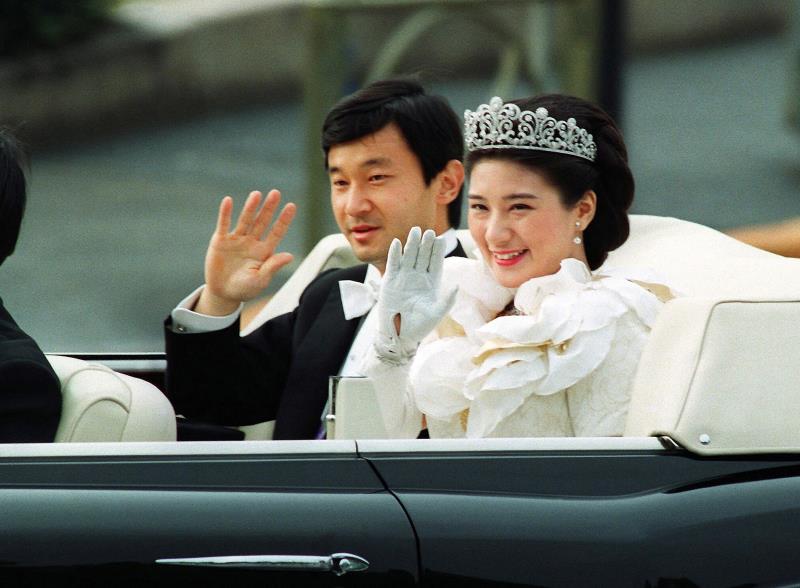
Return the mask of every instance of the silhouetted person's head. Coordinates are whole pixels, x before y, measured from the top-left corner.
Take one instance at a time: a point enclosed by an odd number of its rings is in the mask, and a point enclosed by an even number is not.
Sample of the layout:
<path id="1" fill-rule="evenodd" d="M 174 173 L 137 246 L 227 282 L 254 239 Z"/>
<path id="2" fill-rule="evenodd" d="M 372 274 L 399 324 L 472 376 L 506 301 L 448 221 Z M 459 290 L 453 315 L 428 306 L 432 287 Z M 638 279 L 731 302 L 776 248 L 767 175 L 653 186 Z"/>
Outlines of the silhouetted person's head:
<path id="1" fill-rule="evenodd" d="M 14 252 L 18 238 L 26 204 L 26 178 L 24 170 L 27 164 L 25 155 L 19 144 L 10 132 L 4 129 L 0 129 L 0 265 Z"/>

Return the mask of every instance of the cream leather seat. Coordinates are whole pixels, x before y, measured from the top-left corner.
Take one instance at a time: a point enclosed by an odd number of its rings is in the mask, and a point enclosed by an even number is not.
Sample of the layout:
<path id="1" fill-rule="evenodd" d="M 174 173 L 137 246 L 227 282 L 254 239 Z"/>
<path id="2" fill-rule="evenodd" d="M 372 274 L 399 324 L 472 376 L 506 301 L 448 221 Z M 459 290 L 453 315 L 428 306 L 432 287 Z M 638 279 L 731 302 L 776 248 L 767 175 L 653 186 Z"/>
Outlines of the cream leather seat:
<path id="1" fill-rule="evenodd" d="M 667 303 L 659 316 L 642 355 L 633 387 L 625 436 L 667 436 L 681 446 L 700 454 L 717 455 L 749 453 L 800 452 L 800 291 L 793 297 L 762 297 L 682 298 Z"/>
<path id="2" fill-rule="evenodd" d="M 771 298 L 800 295 L 800 261 L 776 255 L 743 243 L 709 227 L 675 218 L 631 214 L 631 231 L 629 239 L 618 249 L 610 253 L 604 267 L 612 266 L 650 268 L 684 296 L 717 298 L 742 296 Z"/>
<path id="3" fill-rule="evenodd" d="M 169 401 L 156 387 L 145 381 L 112 370 L 104 366 L 65 356 L 49 355 L 47 357 L 60 381 L 62 394 L 62 413 L 56 435 L 55 442 L 147 441 L 176 441 L 175 414 Z"/>
<path id="4" fill-rule="evenodd" d="M 800 260 L 787 258 L 756 249 L 702 225 L 656 217 L 639 217 L 629 241 L 609 258 L 608 265 L 646 265 L 654 268 L 685 296 L 665 304 L 641 357 L 634 385 L 625 436 L 668 436 L 682 446 L 702 454 L 723 454 L 800 451 L 800 328 Z"/>

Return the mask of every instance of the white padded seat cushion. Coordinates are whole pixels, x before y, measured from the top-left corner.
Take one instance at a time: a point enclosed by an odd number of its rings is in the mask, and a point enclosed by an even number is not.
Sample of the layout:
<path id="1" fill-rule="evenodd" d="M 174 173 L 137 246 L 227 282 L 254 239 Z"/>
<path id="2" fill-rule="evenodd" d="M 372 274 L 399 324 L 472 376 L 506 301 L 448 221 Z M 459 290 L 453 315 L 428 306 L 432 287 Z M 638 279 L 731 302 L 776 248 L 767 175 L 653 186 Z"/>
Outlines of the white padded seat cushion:
<path id="1" fill-rule="evenodd" d="M 47 355 L 49 360 L 61 383 L 62 393 L 62 415 L 56 435 L 55 442 L 136 441 L 176 441 L 175 413 L 167 398 L 153 385 L 145 381 L 115 372 L 104 366 L 65 356 Z"/>
<path id="2" fill-rule="evenodd" d="M 800 450 L 796 424 L 791 422 L 800 412 L 800 337 L 797 328 L 800 311 L 800 261 L 762 251 L 702 225 L 671 218 L 632 215 L 630 238 L 622 247 L 610 254 L 606 266 L 649 267 L 683 296 L 667 303 L 661 312 L 644 349 L 635 378 L 625 436 L 667 435 L 691 450 L 703 454 L 717 454 Z"/>
<path id="3" fill-rule="evenodd" d="M 797 420 L 800 408 L 800 300 L 712 300 L 685 298 L 672 300 L 662 310 L 641 359 L 635 381 L 625 434 L 631 436 L 667 435 L 684 447 L 701 454 L 764 453 L 800 450 Z"/>
<path id="4" fill-rule="evenodd" d="M 643 215 L 630 215 L 631 231 L 629 239 L 618 249 L 610 253 L 604 267 L 648 268 L 683 295 L 713 299 L 736 298 L 755 298 L 774 299 L 783 297 L 792 298 L 800 294 L 800 260 L 783 257 L 753 247 L 706 226 L 674 218 Z"/>

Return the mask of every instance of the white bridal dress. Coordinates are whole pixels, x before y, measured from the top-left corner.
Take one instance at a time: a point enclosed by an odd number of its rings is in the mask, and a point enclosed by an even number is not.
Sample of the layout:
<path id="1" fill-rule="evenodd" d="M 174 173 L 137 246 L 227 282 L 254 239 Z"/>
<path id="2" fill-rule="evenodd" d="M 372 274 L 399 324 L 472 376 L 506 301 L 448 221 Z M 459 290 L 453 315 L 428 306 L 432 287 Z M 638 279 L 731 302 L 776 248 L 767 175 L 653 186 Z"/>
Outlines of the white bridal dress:
<path id="1" fill-rule="evenodd" d="M 557 274 L 531 279 L 515 290 L 499 286 L 482 260 L 446 258 L 443 283 L 458 285 L 459 291 L 451 312 L 421 344 L 411 365 L 397 367 L 386 365 L 373 356 L 364 359 L 363 373 L 372 378 L 387 430 L 392 437 L 417 437 L 424 414 L 431 437 L 613 436 L 622 434 L 636 368 L 645 340 L 664 300 L 672 296 L 670 291 L 639 271 L 611 270 L 593 273 L 577 259 L 564 259 Z"/>

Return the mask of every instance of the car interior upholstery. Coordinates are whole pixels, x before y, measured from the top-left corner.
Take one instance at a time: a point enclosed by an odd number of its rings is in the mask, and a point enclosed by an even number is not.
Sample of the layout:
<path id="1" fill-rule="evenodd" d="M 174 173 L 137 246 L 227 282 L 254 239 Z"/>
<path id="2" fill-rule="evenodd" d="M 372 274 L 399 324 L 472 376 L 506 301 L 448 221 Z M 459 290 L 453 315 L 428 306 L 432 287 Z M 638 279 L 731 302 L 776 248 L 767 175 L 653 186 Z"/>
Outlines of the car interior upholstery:
<path id="1" fill-rule="evenodd" d="M 60 381 L 62 394 L 62 414 L 56 434 L 55 442 L 146 441 L 176 441 L 175 413 L 169 401 L 159 389 L 146 381 L 116 372 L 105 366 L 66 356 L 48 354 L 47 357 Z"/>

